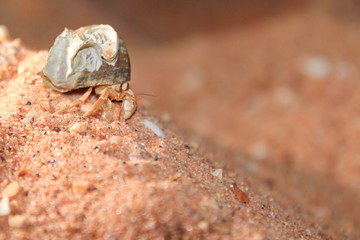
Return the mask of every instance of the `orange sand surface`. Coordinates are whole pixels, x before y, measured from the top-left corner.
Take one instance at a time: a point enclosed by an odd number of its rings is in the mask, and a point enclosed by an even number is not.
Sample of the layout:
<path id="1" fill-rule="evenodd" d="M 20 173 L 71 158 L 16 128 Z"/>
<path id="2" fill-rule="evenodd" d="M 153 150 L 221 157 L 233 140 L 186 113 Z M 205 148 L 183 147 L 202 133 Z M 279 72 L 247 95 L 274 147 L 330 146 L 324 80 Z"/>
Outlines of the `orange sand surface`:
<path id="1" fill-rule="evenodd" d="M 194 12 L 183 10 L 195 24 L 186 23 L 181 17 L 176 21 L 163 21 L 171 16 L 171 9 L 177 8 L 160 9 L 153 25 L 143 32 L 139 30 L 152 10 L 140 12 L 141 4 L 126 4 L 129 15 L 119 14 L 125 21 L 117 21 L 116 14 L 107 14 L 111 9 L 102 8 L 89 4 L 83 7 L 92 14 L 90 19 L 124 24 L 124 34 L 132 64 L 131 86 L 135 93 L 146 93 L 156 97 L 145 95 L 133 117 L 127 121 L 119 120 L 110 123 L 102 120 L 101 112 L 84 119 L 79 118 L 98 98 L 94 95 L 84 104 L 74 108 L 63 114 L 51 114 L 56 110 L 80 97 L 85 90 L 61 94 L 47 87 L 37 74 L 45 63 L 47 51 L 30 50 L 18 39 L 12 39 L 0 31 L 0 213 L 0 239 L 251 239 L 255 240 L 290 239 L 360 239 L 360 160 L 359 80 L 360 76 L 359 18 L 354 13 L 356 7 L 335 1 L 325 0 L 318 3 L 304 2 L 285 9 L 275 7 L 268 13 L 239 24 L 247 16 L 235 14 L 243 6 L 234 4 L 234 10 L 227 16 L 225 10 L 229 3 L 214 13 L 214 28 L 198 30 L 202 26 L 212 26 L 195 12 L 203 5 L 189 6 Z M 159 126 L 166 137 L 160 137 L 142 123 L 149 120 Z M 32 26 L 38 26 L 43 19 L 24 14 L 19 14 L 24 21 L 34 20 Z M 33 1 L 38 12 L 45 12 L 41 1 Z M 151 42 L 152 37 L 164 37 L 164 42 Z M 8 1 L 8 9 L 22 10 Z M 59 3 L 56 10 L 68 9 Z M 120 103 L 115 103 L 117 115 L 120 110 Z M 44 32 L 44 39 L 55 38 Z M 25 35 L 31 32 L 29 28 L 21 32 Z M 141 42 L 143 33 L 146 42 Z M 142 21 L 131 21 L 142 17 Z"/>

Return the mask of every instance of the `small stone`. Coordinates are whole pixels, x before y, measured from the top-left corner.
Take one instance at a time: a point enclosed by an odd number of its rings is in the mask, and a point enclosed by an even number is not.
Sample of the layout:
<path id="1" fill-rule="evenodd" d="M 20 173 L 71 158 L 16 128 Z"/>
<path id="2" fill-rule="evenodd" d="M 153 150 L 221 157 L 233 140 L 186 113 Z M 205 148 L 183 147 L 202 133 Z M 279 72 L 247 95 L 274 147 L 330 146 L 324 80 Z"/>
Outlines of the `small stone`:
<path id="1" fill-rule="evenodd" d="M 6 186 L 2 192 L 1 196 L 6 197 L 10 198 L 16 196 L 20 190 L 20 186 L 18 182 L 14 181 L 12 182 Z"/>
<path id="2" fill-rule="evenodd" d="M 302 63 L 302 68 L 305 74 L 311 78 L 317 80 L 322 80 L 329 76 L 332 67 L 329 61 L 326 57 L 322 56 L 311 56 L 306 58 L 305 58 Z"/>
<path id="3" fill-rule="evenodd" d="M 83 123 L 76 123 L 70 128 L 70 132 L 72 133 L 83 134 L 86 132 L 87 128 L 87 126 Z"/>
<path id="4" fill-rule="evenodd" d="M 9 198 L 7 197 L 3 197 L 0 203 L 0 216 L 5 216 L 9 214 L 10 214 L 11 211 L 9 203 Z"/>
<path id="5" fill-rule="evenodd" d="M 250 149 L 250 155 L 253 159 L 258 160 L 262 160 L 268 157 L 269 153 L 268 145 L 263 141 L 257 141 L 251 145 L 249 151 Z"/>
<path id="6" fill-rule="evenodd" d="M 273 93 L 275 101 L 280 105 L 283 106 L 292 106 L 295 102 L 296 104 L 296 97 L 294 91 L 288 87 L 282 86 L 277 88 L 276 88 Z"/>
<path id="7" fill-rule="evenodd" d="M 208 231 L 209 227 L 209 223 L 205 221 L 200 221 L 198 224 L 198 228 L 203 231 L 205 232 Z"/>
<path id="8" fill-rule="evenodd" d="M 250 200 L 247 194 L 240 189 L 234 184 L 232 187 L 233 187 L 233 189 L 234 193 L 238 200 L 242 202 L 243 203 L 247 204 L 250 203 Z"/>
<path id="9" fill-rule="evenodd" d="M 221 180 L 223 177 L 223 173 L 222 169 L 218 168 L 220 169 L 217 169 L 210 174 L 212 175 L 219 178 Z"/>
<path id="10" fill-rule="evenodd" d="M 26 217 L 22 215 L 12 215 L 14 216 L 9 216 L 8 219 L 8 223 L 10 227 L 19 228 L 20 228 L 25 225 L 24 224 L 26 219 Z"/>
<path id="11" fill-rule="evenodd" d="M 147 128 L 151 130 L 158 136 L 162 138 L 166 138 L 166 136 L 164 132 L 162 131 L 160 127 L 151 121 L 149 120 L 144 120 L 140 122 L 147 127 Z"/>
<path id="12" fill-rule="evenodd" d="M 89 183 L 88 181 L 82 181 L 81 180 L 73 182 L 72 187 L 74 193 L 77 194 L 82 194 L 86 193 L 88 189 L 90 184 Z"/>
<path id="13" fill-rule="evenodd" d="M 10 35 L 7 27 L 3 25 L 0 25 L 0 41 L 8 41 L 10 39 Z"/>
<path id="14" fill-rule="evenodd" d="M 231 232 L 231 228 L 230 223 L 226 223 L 226 222 L 224 223 L 220 223 L 214 224 L 211 226 L 212 230 L 213 231 L 214 231 L 220 234 L 229 234 Z"/>
<path id="15" fill-rule="evenodd" d="M 161 119 L 161 121 L 166 122 L 170 122 L 171 121 L 171 117 L 170 113 L 166 112 L 165 112 L 163 113 L 162 113 L 160 117 Z"/>

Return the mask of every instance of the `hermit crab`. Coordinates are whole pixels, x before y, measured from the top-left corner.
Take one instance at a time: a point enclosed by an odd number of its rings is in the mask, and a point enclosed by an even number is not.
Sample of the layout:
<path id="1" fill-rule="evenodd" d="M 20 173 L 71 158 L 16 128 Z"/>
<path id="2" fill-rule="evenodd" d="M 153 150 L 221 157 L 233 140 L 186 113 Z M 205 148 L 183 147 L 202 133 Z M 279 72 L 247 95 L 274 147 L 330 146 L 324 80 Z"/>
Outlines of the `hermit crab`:
<path id="1" fill-rule="evenodd" d="M 130 76 L 130 63 L 127 50 L 122 39 L 120 39 L 114 29 L 108 25 L 92 25 L 73 30 L 65 29 L 56 39 L 54 44 L 50 50 L 45 66 L 40 73 L 46 85 L 59 92 L 67 92 L 81 88 L 89 88 L 82 97 L 57 111 L 54 113 L 62 113 L 75 106 L 86 101 L 94 88 L 96 94 L 101 95 L 98 99 L 82 117 L 86 117 L 92 114 L 99 109 L 103 108 L 103 115 L 108 121 L 112 116 L 112 100 L 118 101 L 122 101 L 122 115 L 125 120 L 130 118 L 136 110 L 136 98 L 129 86 Z"/>

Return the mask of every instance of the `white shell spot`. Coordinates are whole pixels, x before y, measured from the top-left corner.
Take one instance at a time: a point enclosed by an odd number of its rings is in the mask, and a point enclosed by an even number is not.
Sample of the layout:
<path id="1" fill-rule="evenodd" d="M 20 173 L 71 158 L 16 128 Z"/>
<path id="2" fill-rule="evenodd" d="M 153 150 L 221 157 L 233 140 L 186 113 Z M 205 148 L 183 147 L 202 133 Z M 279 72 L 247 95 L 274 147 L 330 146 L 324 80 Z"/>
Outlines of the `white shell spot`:
<path id="1" fill-rule="evenodd" d="M 158 136 L 164 138 L 166 138 L 166 136 L 164 132 L 162 131 L 160 127 L 151 121 L 149 120 L 144 120 L 140 122 L 145 125 L 145 126 L 151 130 Z"/>

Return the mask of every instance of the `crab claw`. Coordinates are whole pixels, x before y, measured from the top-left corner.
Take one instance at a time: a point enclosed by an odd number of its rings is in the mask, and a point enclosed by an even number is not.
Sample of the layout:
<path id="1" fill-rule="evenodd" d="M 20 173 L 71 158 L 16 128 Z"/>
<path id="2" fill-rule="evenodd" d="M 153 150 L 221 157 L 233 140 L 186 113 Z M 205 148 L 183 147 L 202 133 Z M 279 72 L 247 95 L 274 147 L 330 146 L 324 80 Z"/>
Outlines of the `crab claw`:
<path id="1" fill-rule="evenodd" d="M 123 116 L 125 120 L 129 119 L 134 113 L 135 112 L 137 107 L 135 95 L 131 89 L 129 88 L 125 89 L 127 90 L 123 90 L 123 111 Z"/>

